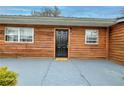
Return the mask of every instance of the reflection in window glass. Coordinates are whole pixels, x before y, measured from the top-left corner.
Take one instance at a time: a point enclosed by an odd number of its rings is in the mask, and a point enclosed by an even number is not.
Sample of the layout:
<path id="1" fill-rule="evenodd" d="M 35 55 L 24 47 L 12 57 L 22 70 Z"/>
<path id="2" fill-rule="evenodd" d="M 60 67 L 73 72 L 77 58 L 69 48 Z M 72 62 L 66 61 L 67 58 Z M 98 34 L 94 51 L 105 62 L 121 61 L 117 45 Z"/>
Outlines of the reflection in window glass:
<path id="1" fill-rule="evenodd" d="M 7 28 L 6 31 L 6 41 L 15 42 L 19 41 L 18 40 L 18 28 Z"/>
<path id="2" fill-rule="evenodd" d="M 7 27 L 6 30 L 5 36 L 5 40 L 9 42 L 33 42 L 33 36 L 34 32 L 33 28 L 25 28 L 11 27 Z"/>
<path id="3" fill-rule="evenodd" d="M 85 43 L 88 44 L 97 44 L 98 42 L 98 30 L 86 30 L 85 35 Z"/>

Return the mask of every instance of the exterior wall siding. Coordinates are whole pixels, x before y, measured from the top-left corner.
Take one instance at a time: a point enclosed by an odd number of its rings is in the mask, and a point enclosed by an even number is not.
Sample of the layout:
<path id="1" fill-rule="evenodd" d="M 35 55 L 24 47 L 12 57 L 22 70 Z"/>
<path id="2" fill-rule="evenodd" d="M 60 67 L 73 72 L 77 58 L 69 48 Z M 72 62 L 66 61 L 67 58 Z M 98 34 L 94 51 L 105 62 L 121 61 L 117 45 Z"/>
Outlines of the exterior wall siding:
<path id="1" fill-rule="evenodd" d="M 0 25 L 0 57 L 45 57 L 54 58 L 55 54 L 55 53 L 54 30 L 56 28 L 70 28 L 69 39 L 69 58 L 89 59 L 103 59 L 107 58 L 107 54 L 108 55 L 106 43 L 108 38 L 106 38 L 107 33 L 106 28 L 98 27 L 71 27 L 53 26 L 39 26 L 17 25 Z M 6 26 L 10 26 L 15 27 L 13 26 L 28 27 L 34 27 L 34 43 L 5 43 L 4 38 L 4 31 Z M 99 44 L 97 45 L 86 45 L 85 42 L 85 29 L 98 29 L 99 31 Z"/>
<path id="2" fill-rule="evenodd" d="M 4 32 L 5 26 L 0 26 L 0 57 L 53 57 L 54 55 L 54 31 L 53 33 L 52 28 L 48 27 L 34 27 L 34 43 L 5 43 L 4 38 Z"/>
<path id="3" fill-rule="evenodd" d="M 75 58 L 86 59 L 103 59 L 107 58 L 106 49 L 107 51 L 106 42 L 106 36 L 107 30 L 104 28 L 99 28 L 95 27 L 97 28 L 93 27 L 95 28 L 88 27 L 84 27 L 80 28 L 81 27 L 74 27 L 76 28 L 72 28 L 70 34 L 70 53 L 69 53 L 71 58 Z M 98 29 L 99 31 L 99 44 L 97 45 L 98 44 L 94 45 L 91 45 L 85 44 L 85 29 Z"/>
<path id="4" fill-rule="evenodd" d="M 119 23 L 115 25 L 114 24 L 111 28 L 110 35 L 110 46 L 109 44 L 110 48 L 109 46 L 110 53 L 109 51 L 110 55 L 109 53 L 110 57 L 110 59 L 117 63 L 122 64 L 124 65 L 124 23 Z"/>

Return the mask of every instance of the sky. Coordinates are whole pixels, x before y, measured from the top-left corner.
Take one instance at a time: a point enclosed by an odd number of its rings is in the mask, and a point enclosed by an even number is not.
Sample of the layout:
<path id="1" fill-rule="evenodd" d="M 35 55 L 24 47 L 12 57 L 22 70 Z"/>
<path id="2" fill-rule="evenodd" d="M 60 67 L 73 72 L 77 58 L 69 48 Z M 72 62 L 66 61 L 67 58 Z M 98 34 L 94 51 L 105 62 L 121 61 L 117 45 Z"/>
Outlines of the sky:
<path id="1" fill-rule="evenodd" d="M 70 17 L 80 17 L 84 18 L 82 17 L 89 18 L 115 18 L 123 16 L 120 11 L 124 11 L 124 6 L 58 6 L 61 11 L 61 16 Z M 0 6 L 0 15 L 31 15 L 31 12 L 34 10 L 39 11 L 44 7 L 42 6 Z"/>

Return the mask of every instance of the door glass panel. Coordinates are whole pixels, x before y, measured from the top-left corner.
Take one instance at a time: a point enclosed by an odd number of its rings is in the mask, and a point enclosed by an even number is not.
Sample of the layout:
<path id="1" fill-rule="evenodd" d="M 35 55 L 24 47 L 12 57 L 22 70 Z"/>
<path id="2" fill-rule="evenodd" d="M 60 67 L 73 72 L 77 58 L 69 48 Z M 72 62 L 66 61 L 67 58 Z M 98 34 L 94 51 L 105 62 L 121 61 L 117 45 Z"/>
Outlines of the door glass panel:
<path id="1" fill-rule="evenodd" d="M 62 29 L 57 29 L 56 32 L 56 57 L 67 57 L 68 55 L 68 46 L 67 48 L 68 40 L 68 30 Z"/>

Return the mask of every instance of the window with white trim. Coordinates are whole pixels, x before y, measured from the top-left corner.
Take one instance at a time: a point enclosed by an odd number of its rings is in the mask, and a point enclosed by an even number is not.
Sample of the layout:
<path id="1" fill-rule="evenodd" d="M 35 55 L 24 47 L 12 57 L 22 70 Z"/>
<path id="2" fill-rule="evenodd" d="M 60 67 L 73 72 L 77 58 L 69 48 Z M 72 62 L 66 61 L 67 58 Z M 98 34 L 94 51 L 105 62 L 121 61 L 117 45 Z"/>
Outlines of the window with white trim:
<path id="1" fill-rule="evenodd" d="M 85 32 L 85 44 L 98 44 L 98 30 L 87 29 Z"/>
<path id="2" fill-rule="evenodd" d="M 16 27 L 6 27 L 5 34 L 5 40 L 8 42 L 20 42 L 24 43 L 22 42 L 27 43 L 32 43 L 33 42 L 34 34 L 34 29 L 32 28 Z"/>

